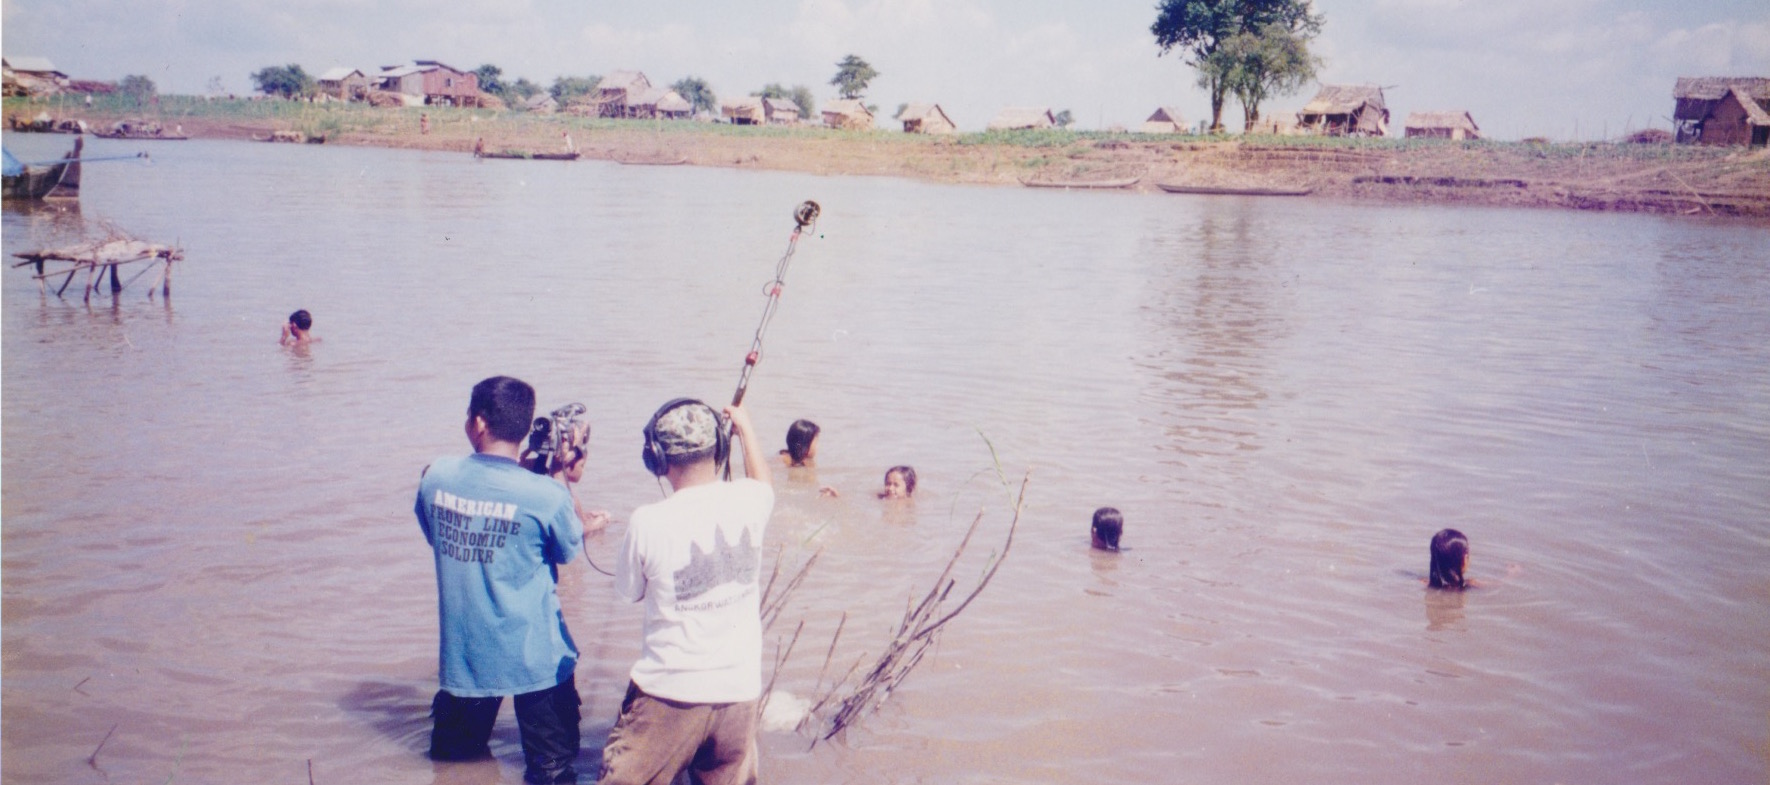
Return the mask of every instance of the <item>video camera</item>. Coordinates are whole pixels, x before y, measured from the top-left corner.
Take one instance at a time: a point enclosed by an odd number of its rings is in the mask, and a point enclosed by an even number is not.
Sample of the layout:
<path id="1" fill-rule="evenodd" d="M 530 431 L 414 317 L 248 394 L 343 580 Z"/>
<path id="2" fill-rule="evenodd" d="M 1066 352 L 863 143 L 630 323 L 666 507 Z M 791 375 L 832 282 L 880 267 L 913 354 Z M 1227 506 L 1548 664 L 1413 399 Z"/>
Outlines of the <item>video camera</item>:
<path id="1" fill-rule="evenodd" d="M 574 402 L 555 409 L 546 417 L 536 417 L 531 428 L 527 451 L 530 455 L 530 468 L 538 473 L 549 473 L 560 468 L 554 462 L 561 456 L 569 457 L 571 448 L 582 446 L 581 442 L 572 442 L 575 433 L 579 439 L 587 438 L 589 428 L 582 416 L 588 411 L 584 404 Z"/>

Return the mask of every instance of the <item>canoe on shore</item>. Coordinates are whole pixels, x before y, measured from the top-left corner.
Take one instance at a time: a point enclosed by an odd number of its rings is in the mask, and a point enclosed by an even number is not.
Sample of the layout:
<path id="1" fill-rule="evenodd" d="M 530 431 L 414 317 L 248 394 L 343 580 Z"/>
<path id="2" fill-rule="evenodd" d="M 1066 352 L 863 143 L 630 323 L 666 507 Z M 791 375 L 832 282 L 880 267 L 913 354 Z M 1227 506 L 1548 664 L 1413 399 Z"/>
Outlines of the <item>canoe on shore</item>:
<path id="1" fill-rule="evenodd" d="M 1025 186 L 1039 188 L 1079 189 L 1120 189 L 1132 186 L 1141 180 L 1140 175 L 1127 178 L 1100 180 L 1050 180 L 1021 178 L 1020 182 Z"/>
<path id="2" fill-rule="evenodd" d="M 547 153 L 515 151 L 492 152 L 488 151 L 475 151 L 474 157 L 484 159 L 553 160 L 564 161 L 574 161 L 580 157 L 580 153 L 576 152 Z"/>
<path id="3" fill-rule="evenodd" d="M 644 158 L 616 159 L 618 163 L 626 165 L 643 165 L 664 166 L 685 165 L 688 161 L 687 156 L 680 156 L 673 158 Z"/>
<path id="4" fill-rule="evenodd" d="M 1159 183 L 1158 187 L 1165 192 L 1172 193 L 1203 195 L 1273 196 L 1304 196 L 1312 193 L 1313 188 L 1250 187 L 1199 186 Z"/>

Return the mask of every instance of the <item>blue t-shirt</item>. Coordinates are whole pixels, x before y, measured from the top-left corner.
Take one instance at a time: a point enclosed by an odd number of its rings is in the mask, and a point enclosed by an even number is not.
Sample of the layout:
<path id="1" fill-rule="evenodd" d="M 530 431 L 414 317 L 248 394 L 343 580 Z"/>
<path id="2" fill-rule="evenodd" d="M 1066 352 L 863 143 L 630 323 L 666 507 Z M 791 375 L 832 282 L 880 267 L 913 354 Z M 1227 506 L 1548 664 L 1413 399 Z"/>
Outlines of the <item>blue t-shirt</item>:
<path id="1" fill-rule="evenodd" d="M 436 460 L 422 478 L 415 505 L 416 518 L 434 552 L 438 587 L 440 623 L 440 683 L 444 690 L 461 697 L 487 697 L 525 693 L 554 687 L 573 673 L 579 654 L 563 619 L 556 591 L 557 566 L 576 558 L 583 546 L 583 531 L 568 490 L 556 480 L 530 472 L 508 458 L 475 454 Z"/>

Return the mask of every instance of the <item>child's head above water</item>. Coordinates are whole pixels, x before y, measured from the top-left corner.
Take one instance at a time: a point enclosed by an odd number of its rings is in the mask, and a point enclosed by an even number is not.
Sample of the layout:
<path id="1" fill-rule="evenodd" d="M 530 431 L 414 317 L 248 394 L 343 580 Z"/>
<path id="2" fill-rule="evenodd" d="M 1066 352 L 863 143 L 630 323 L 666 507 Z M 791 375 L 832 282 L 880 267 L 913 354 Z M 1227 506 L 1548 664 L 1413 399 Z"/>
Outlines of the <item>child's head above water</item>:
<path id="1" fill-rule="evenodd" d="M 1464 573 L 1468 563 L 1469 543 L 1461 531 L 1446 528 L 1433 535 L 1430 546 L 1431 556 L 1428 584 L 1430 588 L 1462 589 L 1468 586 Z"/>
<path id="2" fill-rule="evenodd" d="M 312 318 L 309 312 L 304 309 L 295 311 L 291 314 L 288 320 L 289 324 L 303 332 L 310 330 L 312 326 Z"/>
<path id="3" fill-rule="evenodd" d="M 1096 510 L 1093 516 L 1091 528 L 1092 548 L 1115 551 L 1119 550 L 1119 541 L 1123 526 L 1123 517 L 1118 509 L 1111 507 L 1103 507 Z"/>
<path id="4" fill-rule="evenodd" d="M 883 498 L 909 498 L 913 496 L 917 484 L 916 472 L 912 467 L 905 465 L 900 465 L 889 468 L 884 477 L 884 487 L 878 497 Z"/>
<path id="5" fill-rule="evenodd" d="M 806 419 L 798 419 L 790 425 L 786 435 L 786 449 L 781 452 L 787 456 L 790 465 L 802 466 L 815 457 L 816 447 L 815 443 L 821 429 L 817 424 Z"/>

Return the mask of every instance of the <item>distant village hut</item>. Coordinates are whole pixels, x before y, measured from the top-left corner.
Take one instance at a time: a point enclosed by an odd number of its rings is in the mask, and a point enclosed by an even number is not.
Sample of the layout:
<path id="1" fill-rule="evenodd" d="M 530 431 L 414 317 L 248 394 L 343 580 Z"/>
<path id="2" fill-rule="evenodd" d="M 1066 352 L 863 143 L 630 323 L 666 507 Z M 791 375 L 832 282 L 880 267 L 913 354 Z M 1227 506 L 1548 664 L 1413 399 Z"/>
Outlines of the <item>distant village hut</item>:
<path id="1" fill-rule="evenodd" d="M 1055 116 L 1048 107 L 1029 108 L 1023 107 L 1010 107 L 1002 110 L 986 127 L 990 130 L 1021 130 L 1050 128 L 1056 126 Z"/>
<path id="2" fill-rule="evenodd" d="M 648 104 L 643 101 L 646 94 L 653 86 L 641 71 L 621 70 L 607 75 L 599 81 L 595 90 L 589 95 L 588 102 L 593 116 L 609 118 L 650 117 L 656 102 Z"/>
<path id="3" fill-rule="evenodd" d="M 1754 77 L 1686 77 L 1677 79 L 1674 91 L 1675 104 L 1674 121 L 1678 143 L 1763 146 L 1770 145 L 1770 78 Z"/>
<path id="4" fill-rule="evenodd" d="M 854 99 L 839 99 L 828 102 L 821 111 L 823 122 L 828 127 L 846 130 L 870 130 L 874 128 L 875 120 L 874 114 L 861 101 Z"/>
<path id="5" fill-rule="evenodd" d="M 783 98 L 763 98 L 762 100 L 768 124 L 789 125 L 797 123 L 800 118 L 800 111 L 798 105 L 791 100 Z"/>
<path id="6" fill-rule="evenodd" d="M 1160 134 L 1175 134 L 1186 133 L 1188 128 L 1179 111 L 1172 107 L 1158 107 L 1142 124 L 1139 129 L 1139 133 Z"/>
<path id="7" fill-rule="evenodd" d="M 680 119 L 688 117 L 692 110 L 692 105 L 673 89 L 662 87 L 651 87 L 638 91 L 628 91 L 624 111 L 620 116 L 632 119 Z"/>
<path id="8" fill-rule="evenodd" d="M 464 72 L 433 60 L 418 60 L 404 65 L 384 67 L 373 79 L 376 90 L 397 96 L 407 105 L 478 106 L 481 102 L 477 75 L 471 72 Z"/>
<path id="9" fill-rule="evenodd" d="M 766 123 L 767 119 L 766 109 L 762 98 L 754 95 L 730 101 L 721 102 L 721 115 L 734 125 L 758 125 Z"/>
<path id="10" fill-rule="evenodd" d="M 1404 137 L 1409 138 L 1433 138 L 1457 140 L 1470 140 L 1482 138 L 1480 132 L 1470 113 L 1466 111 L 1416 111 L 1409 113 L 1404 124 Z"/>
<path id="11" fill-rule="evenodd" d="M 1298 125 L 1313 133 L 1328 136 L 1386 136 L 1390 117 L 1381 88 L 1374 85 L 1324 85 L 1319 92 L 1298 114 Z"/>
<path id="12" fill-rule="evenodd" d="M 957 132 L 956 124 L 949 118 L 938 104 L 907 104 L 896 118 L 901 122 L 905 133 L 941 134 L 953 134 Z"/>
<path id="13" fill-rule="evenodd" d="M 341 101 L 358 101 L 366 99 L 369 88 L 369 79 L 360 69 L 337 67 L 322 73 L 316 80 L 316 86 L 320 93 Z"/>
<path id="14" fill-rule="evenodd" d="M 539 114 L 550 114 L 558 110 L 559 104 L 550 93 L 541 92 L 529 97 L 523 102 L 522 106 L 527 111 Z"/>
<path id="15" fill-rule="evenodd" d="M 0 56 L 0 81 L 4 82 L 4 96 L 31 96 L 54 95 L 68 88 L 70 80 L 67 74 L 60 72 L 47 58 L 30 56 Z"/>

